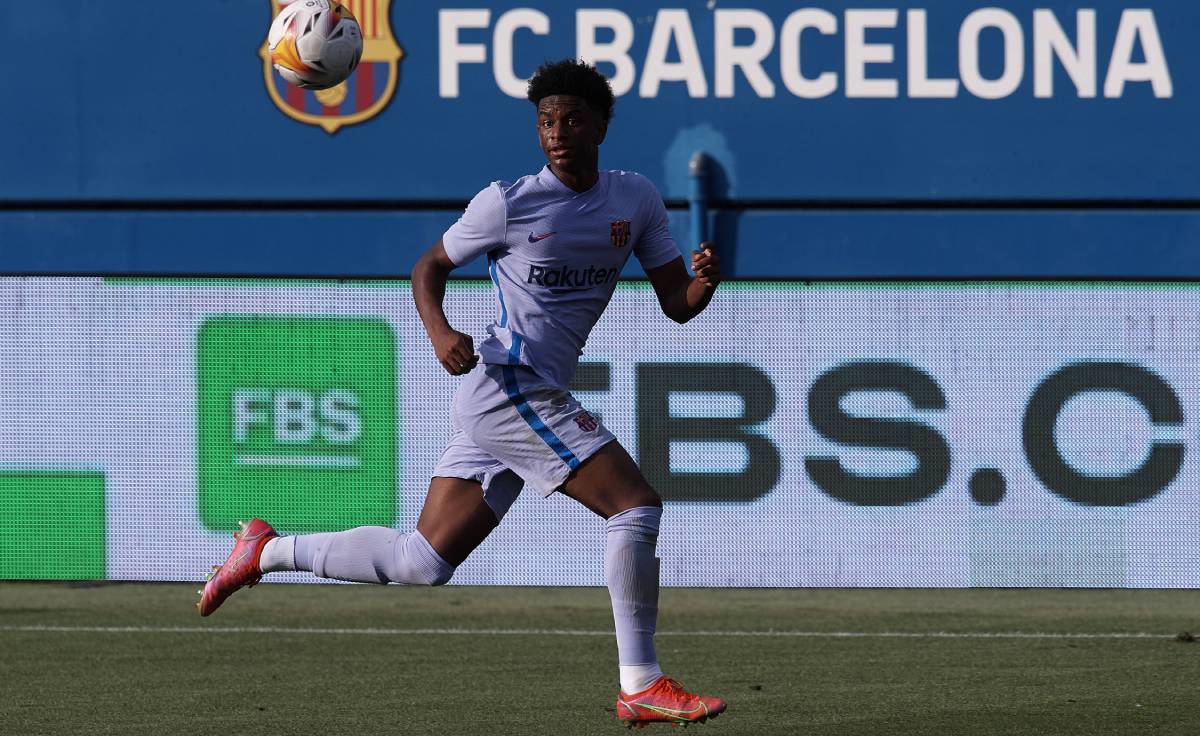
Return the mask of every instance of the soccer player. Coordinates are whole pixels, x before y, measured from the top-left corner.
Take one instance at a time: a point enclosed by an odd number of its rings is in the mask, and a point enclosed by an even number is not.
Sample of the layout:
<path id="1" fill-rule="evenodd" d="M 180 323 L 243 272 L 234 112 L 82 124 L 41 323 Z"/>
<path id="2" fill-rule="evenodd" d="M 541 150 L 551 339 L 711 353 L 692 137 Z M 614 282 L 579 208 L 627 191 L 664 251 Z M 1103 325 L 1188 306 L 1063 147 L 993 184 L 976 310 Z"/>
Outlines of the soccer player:
<path id="1" fill-rule="evenodd" d="M 632 251 L 645 270 L 665 315 L 683 324 L 706 308 L 720 279 L 719 259 L 708 242 L 691 254 L 691 277 L 668 229 L 664 203 L 652 183 L 635 172 L 598 170 L 598 148 L 604 140 L 615 100 L 607 80 L 592 66 L 570 59 L 542 66 L 528 83 L 528 98 L 535 104 L 538 137 L 548 163 L 541 171 L 513 182 L 494 182 L 474 197 L 459 220 L 420 258 L 411 273 L 415 303 L 438 360 L 450 375 L 465 376 L 452 404 L 453 434 L 436 467 L 414 532 L 402 533 L 390 528 L 362 527 L 340 532 L 281 537 L 260 518 L 245 524 L 229 557 L 207 582 L 198 606 L 208 616 L 234 591 L 273 571 L 304 570 L 322 577 L 361 582 L 440 586 L 499 523 L 525 483 L 546 495 L 559 491 L 606 519 L 605 577 L 612 601 L 619 658 L 618 718 L 630 725 L 702 722 L 726 710 L 722 699 L 690 693 L 660 670 L 654 644 L 659 594 L 659 561 L 655 554 L 663 503 L 624 448 L 567 390 L 586 338 L 612 297 L 618 276 Z M 497 316 L 476 356 L 471 336 L 453 329 L 443 311 L 444 288 L 453 269 L 485 255 L 496 296 Z"/>

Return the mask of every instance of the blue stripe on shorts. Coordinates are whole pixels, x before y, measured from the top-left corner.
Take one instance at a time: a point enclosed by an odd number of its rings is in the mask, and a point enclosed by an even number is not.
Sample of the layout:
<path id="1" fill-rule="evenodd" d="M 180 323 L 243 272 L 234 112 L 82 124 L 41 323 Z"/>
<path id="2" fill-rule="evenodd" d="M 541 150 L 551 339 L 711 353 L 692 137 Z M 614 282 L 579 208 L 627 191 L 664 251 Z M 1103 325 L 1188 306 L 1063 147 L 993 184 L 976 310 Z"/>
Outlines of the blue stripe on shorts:
<path id="1" fill-rule="evenodd" d="M 580 461 L 539 417 L 523 396 L 518 385 L 515 370 L 512 366 L 504 365 L 502 369 L 507 396 L 522 417 L 527 423 L 556 454 L 572 469 L 580 466 Z"/>

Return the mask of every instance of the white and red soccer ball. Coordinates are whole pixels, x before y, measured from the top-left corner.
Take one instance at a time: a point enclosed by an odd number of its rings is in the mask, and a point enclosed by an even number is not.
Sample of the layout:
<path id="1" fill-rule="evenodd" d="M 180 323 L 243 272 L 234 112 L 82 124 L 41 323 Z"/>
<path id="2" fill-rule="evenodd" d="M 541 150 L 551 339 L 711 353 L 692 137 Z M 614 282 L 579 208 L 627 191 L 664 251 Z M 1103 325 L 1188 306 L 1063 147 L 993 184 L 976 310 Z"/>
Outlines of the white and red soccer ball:
<path id="1" fill-rule="evenodd" d="M 363 50 L 363 36 L 359 23 L 347 8 L 334 0 L 294 0 L 283 7 L 272 23 L 268 35 L 268 49 L 273 66 L 288 83 L 307 89 L 324 89 L 335 86 L 349 77 L 359 63 Z"/>

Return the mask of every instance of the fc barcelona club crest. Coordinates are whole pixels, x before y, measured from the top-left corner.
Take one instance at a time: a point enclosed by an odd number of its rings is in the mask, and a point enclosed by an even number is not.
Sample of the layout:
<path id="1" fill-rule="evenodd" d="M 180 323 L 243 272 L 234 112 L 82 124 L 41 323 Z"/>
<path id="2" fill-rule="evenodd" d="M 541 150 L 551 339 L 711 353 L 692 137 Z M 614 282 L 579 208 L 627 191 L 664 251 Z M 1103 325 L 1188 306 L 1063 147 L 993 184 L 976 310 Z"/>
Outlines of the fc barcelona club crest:
<path id="1" fill-rule="evenodd" d="M 362 58 L 358 66 L 346 81 L 326 90 L 306 90 L 286 83 L 273 69 L 265 39 L 260 49 L 266 87 L 271 99 L 282 112 L 300 122 L 319 126 L 331 135 L 341 127 L 364 122 L 381 112 L 391 100 L 398 84 L 399 62 L 405 53 L 391 32 L 389 19 L 391 0 L 338 0 L 350 10 L 361 26 L 364 43 Z M 281 11 L 280 0 L 271 0 L 271 18 Z"/>
<path id="2" fill-rule="evenodd" d="M 599 422 L 595 417 L 586 411 L 584 411 L 574 416 L 574 420 L 579 427 L 584 432 L 593 432 L 598 428 Z"/>
<path id="3" fill-rule="evenodd" d="M 630 228 L 631 222 L 628 220 L 619 220 L 611 222 L 611 241 L 614 247 L 621 248 L 628 244 L 631 232 Z"/>

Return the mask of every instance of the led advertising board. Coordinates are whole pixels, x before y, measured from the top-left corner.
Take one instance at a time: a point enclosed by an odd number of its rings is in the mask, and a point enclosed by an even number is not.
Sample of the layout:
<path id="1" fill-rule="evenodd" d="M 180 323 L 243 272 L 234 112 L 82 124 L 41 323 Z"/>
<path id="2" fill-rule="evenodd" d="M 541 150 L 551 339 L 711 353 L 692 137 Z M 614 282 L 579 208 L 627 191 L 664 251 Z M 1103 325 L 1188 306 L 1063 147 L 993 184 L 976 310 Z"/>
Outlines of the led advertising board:
<path id="1" fill-rule="evenodd" d="M 624 281 L 589 341 L 572 387 L 585 406 L 617 435 L 667 502 L 659 550 L 664 584 L 694 586 L 1035 586 L 1194 587 L 1200 584 L 1197 448 L 1200 444 L 1200 288 L 1180 283 L 728 282 L 704 315 L 681 327 L 662 316 L 647 283 Z M 456 383 L 434 360 L 405 282 L 224 280 L 194 281 L 5 278 L 0 287 L 0 578 L 198 579 L 227 553 L 237 520 L 260 514 L 288 533 L 335 530 L 366 524 L 413 528 L 434 463 L 449 435 L 447 411 Z M 603 522 L 565 497 L 524 493 L 491 538 L 458 570 L 456 584 L 602 585 Z M 479 338 L 495 314 L 491 286 L 482 282 L 452 282 L 447 301 L 451 323 Z M 286 574 L 280 580 L 313 581 L 310 575 Z"/>

